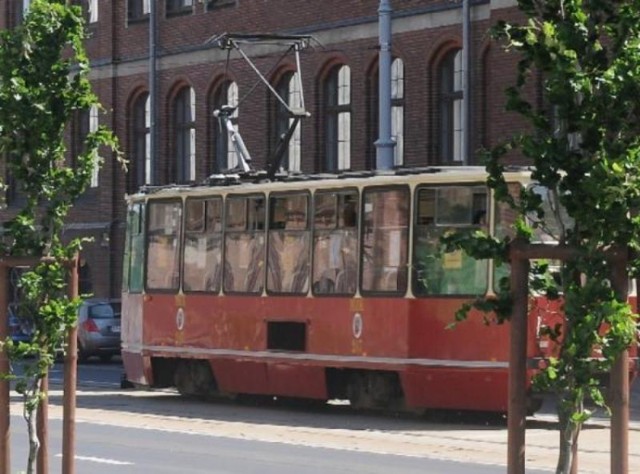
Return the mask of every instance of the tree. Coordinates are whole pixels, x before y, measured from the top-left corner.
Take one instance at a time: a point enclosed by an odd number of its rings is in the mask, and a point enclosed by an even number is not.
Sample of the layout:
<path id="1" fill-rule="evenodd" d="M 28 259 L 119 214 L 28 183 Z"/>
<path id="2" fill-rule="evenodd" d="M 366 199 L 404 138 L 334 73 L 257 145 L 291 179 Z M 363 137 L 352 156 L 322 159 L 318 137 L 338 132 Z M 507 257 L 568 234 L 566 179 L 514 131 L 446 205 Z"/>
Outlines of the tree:
<path id="1" fill-rule="evenodd" d="M 24 207 L 4 225 L 4 238 L 0 246 L 1 255 L 43 257 L 41 262 L 20 279 L 22 298 L 19 317 L 30 318 L 35 326 L 31 343 L 15 343 L 10 339 L 0 342 L 12 365 L 11 373 L 1 375 L 16 381 L 16 389 L 23 397 L 30 444 L 28 472 L 32 474 L 39 446 L 36 431 L 36 409 L 47 394 L 41 391 L 41 381 L 63 347 L 65 335 L 70 326 L 76 324 L 79 301 L 66 297 L 66 264 L 81 248 L 82 241 L 77 239 L 67 243 L 61 239 L 65 219 L 73 204 L 89 185 L 93 171 L 102 161 L 98 153 L 102 146 L 117 151 L 117 143 L 110 131 L 101 127 L 87 135 L 82 152 L 74 157 L 72 167 L 66 159 L 65 132 L 74 114 L 100 104 L 88 80 L 89 64 L 84 47 L 85 32 L 83 12 L 79 6 L 72 6 L 65 0 L 33 0 L 22 24 L 12 30 L 5 30 L 0 33 L 0 148 L 6 167 L 26 199 Z M 16 365 L 22 365 L 22 374 L 15 371 Z"/>
<path id="2" fill-rule="evenodd" d="M 543 333 L 559 344 L 559 353 L 535 379 L 536 386 L 557 393 L 561 435 L 557 473 L 569 473 L 573 462 L 572 451 L 583 423 L 592 415 L 585 402 L 607 407 L 601 380 L 617 359 L 635 340 L 637 317 L 625 299 L 615 293 L 611 286 L 612 265 L 604 256 L 617 247 L 637 253 L 640 242 L 640 177 L 637 172 L 640 158 L 640 1 L 616 2 L 593 0 L 519 0 L 518 5 L 527 21 L 521 24 L 499 22 L 492 30 L 493 37 L 503 42 L 508 50 L 518 54 L 516 84 L 507 90 L 507 110 L 522 115 L 530 125 L 529 129 L 487 152 L 488 185 L 494 189 L 498 200 L 512 207 L 518 215 L 515 227 L 515 237 L 531 242 L 535 234 L 548 233 L 561 245 L 576 249 L 575 255 L 563 262 L 557 279 L 549 278 L 545 262 L 533 265 L 530 279 L 536 289 L 551 298 L 562 297 L 564 324 L 543 329 Z M 548 190 L 552 205 L 546 209 L 539 194 L 525 189 L 515 199 L 508 193 L 503 175 L 506 157 L 516 149 L 532 162 L 534 179 Z M 462 248 L 477 258 L 493 258 L 500 262 L 507 262 L 510 237 L 500 240 L 483 235 L 459 235 L 447 239 L 448 248 Z M 500 321 L 508 319 L 510 311 L 509 282 L 503 279 L 496 299 L 475 301 L 461 309 L 456 318 L 463 320 L 471 307 L 496 312 Z M 540 76 L 543 106 L 536 106 L 531 97 L 531 84 Z M 630 277 L 638 277 L 640 262 L 637 257 L 630 258 L 627 269 Z"/>

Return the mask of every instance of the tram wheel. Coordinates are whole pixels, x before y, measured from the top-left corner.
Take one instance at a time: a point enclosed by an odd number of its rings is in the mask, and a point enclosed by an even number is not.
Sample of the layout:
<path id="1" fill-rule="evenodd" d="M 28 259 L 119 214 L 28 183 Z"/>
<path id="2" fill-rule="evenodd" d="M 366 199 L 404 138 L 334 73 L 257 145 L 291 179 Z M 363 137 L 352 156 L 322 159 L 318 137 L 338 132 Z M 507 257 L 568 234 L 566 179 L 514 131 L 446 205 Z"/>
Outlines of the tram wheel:
<path id="1" fill-rule="evenodd" d="M 397 374 L 391 372 L 377 371 L 361 371 L 351 373 L 347 386 L 347 398 L 349 399 L 351 406 L 357 409 L 397 409 L 404 406 L 404 400 L 398 379 Z"/>
<path id="2" fill-rule="evenodd" d="M 181 395 L 198 397 L 211 397 L 217 394 L 217 389 L 215 381 L 209 365 L 206 361 L 198 360 L 179 360 L 174 373 L 174 382 L 177 389 Z"/>
<path id="3" fill-rule="evenodd" d="M 357 372 L 351 375 L 347 389 L 347 395 L 352 407 L 359 410 L 363 410 L 376 408 L 376 402 L 374 397 L 370 390 L 370 382 L 368 374 Z"/>

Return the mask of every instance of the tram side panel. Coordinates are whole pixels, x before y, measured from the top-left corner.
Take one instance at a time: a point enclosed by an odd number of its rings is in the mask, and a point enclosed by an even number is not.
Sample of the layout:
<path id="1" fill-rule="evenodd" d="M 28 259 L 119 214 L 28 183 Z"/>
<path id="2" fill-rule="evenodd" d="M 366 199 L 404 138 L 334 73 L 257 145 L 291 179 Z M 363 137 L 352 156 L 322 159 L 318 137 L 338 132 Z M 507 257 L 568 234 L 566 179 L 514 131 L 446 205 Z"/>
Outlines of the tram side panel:
<path id="1" fill-rule="evenodd" d="M 121 353 L 123 364 L 128 381 L 135 384 L 144 385 L 150 385 L 152 380 L 149 359 L 142 356 L 143 340 L 143 328 L 144 324 L 142 298 L 142 294 L 130 294 L 125 292 L 122 296 L 122 325 L 121 329 L 122 347 Z"/>
<path id="2" fill-rule="evenodd" d="M 363 304 L 361 300 L 341 298 L 269 297 L 186 295 L 183 307 L 175 307 L 173 301 L 177 298 L 166 295 L 152 295 L 145 304 L 145 346 L 155 355 L 165 357 L 206 359 L 210 362 L 219 390 L 228 393 L 249 393 L 327 399 L 325 368 L 375 370 L 384 370 L 406 361 L 408 347 L 406 317 L 407 302 L 403 299 L 379 299 Z"/>
<path id="3" fill-rule="evenodd" d="M 482 314 L 472 313 L 467 320 L 452 327 L 455 312 L 462 306 L 460 299 L 430 298 L 412 300 L 409 329 L 410 353 L 414 362 L 401 374 L 406 401 L 409 406 L 501 411 L 507 408 L 509 330 L 508 325 L 484 325 Z"/>

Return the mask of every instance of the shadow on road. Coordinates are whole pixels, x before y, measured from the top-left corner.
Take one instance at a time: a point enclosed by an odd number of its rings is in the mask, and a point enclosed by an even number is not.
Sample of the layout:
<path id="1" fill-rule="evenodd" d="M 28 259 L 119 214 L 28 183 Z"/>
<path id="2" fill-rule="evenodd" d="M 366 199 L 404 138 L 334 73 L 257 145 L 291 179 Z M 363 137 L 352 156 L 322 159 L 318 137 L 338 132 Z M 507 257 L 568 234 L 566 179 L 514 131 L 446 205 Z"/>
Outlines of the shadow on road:
<path id="1" fill-rule="evenodd" d="M 497 431 L 506 429 L 506 416 L 502 414 L 445 410 L 430 410 L 421 414 L 354 411 L 347 403 L 333 402 L 325 403 L 260 396 L 240 396 L 232 399 L 199 400 L 182 396 L 171 390 L 155 391 L 132 389 L 117 389 L 114 382 L 111 388 L 93 386 L 79 375 L 77 405 L 79 409 L 111 411 L 144 416 L 174 417 L 186 420 L 197 420 L 217 422 L 228 422 L 329 429 L 340 429 L 393 432 L 445 431 L 459 429 L 483 431 Z M 557 431 L 553 399 L 547 396 L 540 414 L 527 419 L 527 428 Z M 632 429 L 640 431 L 640 387 L 636 381 L 632 389 L 630 418 L 632 422 Z M 62 406 L 61 379 L 50 383 L 49 406 Z M 605 429 L 608 424 L 607 416 L 601 412 L 587 423 L 583 429 Z M 79 367 L 79 374 L 93 366 L 101 366 L 106 364 L 96 361 Z M 18 402 L 21 398 L 13 393 L 10 401 Z M 108 367 L 113 373 L 117 373 L 114 367 Z"/>

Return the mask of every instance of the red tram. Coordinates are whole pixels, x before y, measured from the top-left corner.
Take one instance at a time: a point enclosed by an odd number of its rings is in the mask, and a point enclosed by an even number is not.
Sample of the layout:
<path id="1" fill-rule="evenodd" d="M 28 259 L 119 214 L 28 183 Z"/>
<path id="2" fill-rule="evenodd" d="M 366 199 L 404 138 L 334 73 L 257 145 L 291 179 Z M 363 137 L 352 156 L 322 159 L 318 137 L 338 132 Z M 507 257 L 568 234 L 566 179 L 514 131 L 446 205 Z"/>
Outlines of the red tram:
<path id="1" fill-rule="evenodd" d="M 127 379 L 134 384 L 153 387 L 175 386 L 181 393 L 205 395 L 260 394 L 321 400 L 348 399 L 355 407 L 432 408 L 507 411 L 508 326 L 485 325 L 479 313 L 450 330 L 456 309 L 474 296 L 491 293 L 504 268 L 494 268 L 491 261 L 477 261 L 461 252 L 444 253 L 438 237 L 455 228 L 482 228 L 489 232 L 508 227 L 512 211 L 495 206 L 487 186 L 484 168 L 460 167 L 291 177 L 261 183 L 228 177 L 206 186 L 172 186 L 153 188 L 129 197 L 122 302 L 122 354 Z M 543 355 L 545 342 L 538 338 L 538 327 L 558 315 L 550 303 L 538 298 L 531 306 L 527 353 L 531 360 Z M 528 171 L 509 172 L 505 177 L 514 190 L 532 185 Z"/>

